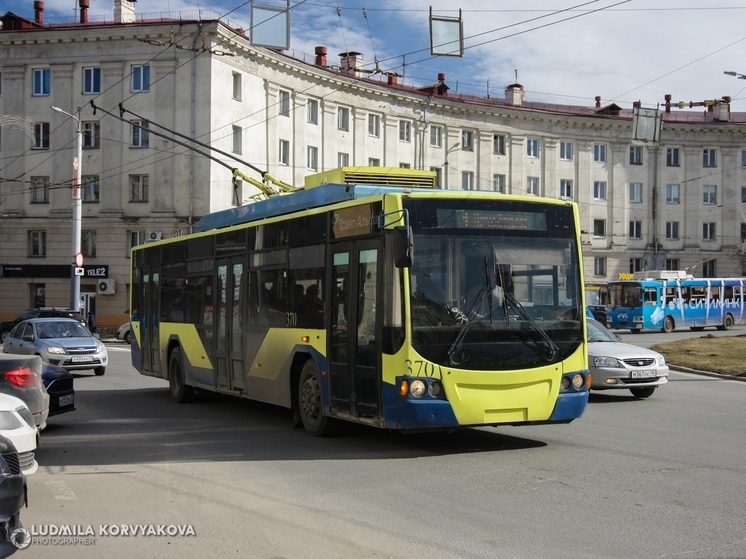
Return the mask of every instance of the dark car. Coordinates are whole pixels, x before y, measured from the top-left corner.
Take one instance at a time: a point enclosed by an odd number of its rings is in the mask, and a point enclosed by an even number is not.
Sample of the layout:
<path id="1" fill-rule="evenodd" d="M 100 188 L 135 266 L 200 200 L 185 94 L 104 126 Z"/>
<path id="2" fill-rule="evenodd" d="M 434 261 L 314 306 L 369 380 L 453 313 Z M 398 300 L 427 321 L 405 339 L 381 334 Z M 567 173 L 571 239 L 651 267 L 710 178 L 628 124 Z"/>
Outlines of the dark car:
<path id="1" fill-rule="evenodd" d="M 38 356 L 23 356 L 0 354 L 0 392 L 19 398 L 26 404 L 33 416 L 37 427 L 42 430 L 46 425 L 46 421 L 49 411 L 49 396 L 41 380 L 42 368 L 42 359 Z"/>
<path id="2" fill-rule="evenodd" d="M 49 416 L 53 416 L 75 410 L 75 396 L 73 382 L 74 378 L 72 374 L 63 368 L 44 362 L 42 364 L 42 381 L 47 390 L 50 399 L 49 404 Z"/>
<path id="3" fill-rule="evenodd" d="M 9 321 L 0 322 L 0 342 L 3 342 L 6 336 L 15 326 L 22 321 L 34 318 L 52 318 L 57 317 L 72 318 L 86 325 L 86 321 L 80 313 L 66 308 L 44 307 L 34 309 L 30 310 L 17 318 Z"/>
<path id="4" fill-rule="evenodd" d="M 22 472 L 17 451 L 12 442 L 0 434 L 0 557 L 7 557 L 24 546 L 25 531 L 21 527 L 20 512 L 24 505 L 27 505 L 27 488 L 25 476 Z"/>

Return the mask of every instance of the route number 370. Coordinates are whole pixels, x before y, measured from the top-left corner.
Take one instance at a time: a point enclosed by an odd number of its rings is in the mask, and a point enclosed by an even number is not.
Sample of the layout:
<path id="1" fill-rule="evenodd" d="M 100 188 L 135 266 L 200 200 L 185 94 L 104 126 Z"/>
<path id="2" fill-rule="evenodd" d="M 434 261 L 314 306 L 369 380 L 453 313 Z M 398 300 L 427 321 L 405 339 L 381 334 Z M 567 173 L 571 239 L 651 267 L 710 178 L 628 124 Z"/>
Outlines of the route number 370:
<path id="1" fill-rule="evenodd" d="M 405 359 L 405 365 L 408 372 L 408 376 L 435 378 L 442 380 L 444 371 L 440 365 L 437 365 L 427 361 L 421 360 L 415 360 Z M 450 371 L 446 370 L 444 374 L 450 374 Z"/>

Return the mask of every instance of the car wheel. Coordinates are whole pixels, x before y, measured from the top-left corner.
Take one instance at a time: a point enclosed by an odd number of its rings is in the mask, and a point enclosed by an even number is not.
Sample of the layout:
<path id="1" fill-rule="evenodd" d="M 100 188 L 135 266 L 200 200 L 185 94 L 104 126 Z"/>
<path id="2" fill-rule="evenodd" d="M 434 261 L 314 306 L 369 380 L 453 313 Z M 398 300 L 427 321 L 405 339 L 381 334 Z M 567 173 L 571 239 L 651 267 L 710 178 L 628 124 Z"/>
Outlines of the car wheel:
<path id="1" fill-rule="evenodd" d="M 169 361 L 169 386 L 172 400 L 177 403 L 190 403 L 196 401 L 196 393 L 194 388 L 185 384 L 184 373 L 180 349 L 176 348 L 171 354 Z"/>
<path id="2" fill-rule="evenodd" d="M 130 344 L 131 338 L 131 333 L 132 332 L 128 331 L 124 334 L 124 341 L 128 344 Z"/>
<path id="3" fill-rule="evenodd" d="M 4 342 L 9 332 L 8 330 L 3 330 L 5 331 L 0 332 L 0 342 Z"/>
<path id="4" fill-rule="evenodd" d="M 642 399 L 650 397 L 654 392 L 656 387 L 654 385 L 653 387 L 635 388 L 631 388 L 630 391 L 635 398 L 640 398 Z"/>
<path id="5" fill-rule="evenodd" d="M 298 390 L 298 398 L 300 417 L 307 432 L 312 435 L 321 437 L 331 435 L 336 432 L 337 422 L 333 419 L 323 414 L 320 382 L 317 368 L 313 360 L 309 358 L 304 365 L 301 371 Z"/>
<path id="6" fill-rule="evenodd" d="M 640 328 L 634 328 L 630 330 L 633 334 L 638 334 L 640 333 L 642 329 Z"/>
<path id="7" fill-rule="evenodd" d="M 103 376 L 105 373 L 106 368 L 104 367 L 97 367 L 93 369 L 96 376 Z"/>
<path id="8" fill-rule="evenodd" d="M 670 316 L 665 316 L 661 330 L 661 331 L 665 333 L 670 333 L 674 330 L 675 326 L 674 319 Z"/>

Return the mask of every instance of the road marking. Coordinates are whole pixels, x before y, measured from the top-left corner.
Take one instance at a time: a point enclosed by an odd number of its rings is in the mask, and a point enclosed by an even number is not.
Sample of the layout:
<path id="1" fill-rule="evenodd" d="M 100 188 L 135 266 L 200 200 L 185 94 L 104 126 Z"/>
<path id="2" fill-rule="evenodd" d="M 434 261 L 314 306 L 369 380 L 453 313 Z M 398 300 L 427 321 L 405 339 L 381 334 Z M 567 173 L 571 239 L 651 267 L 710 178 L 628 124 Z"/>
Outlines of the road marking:
<path id="1" fill-rule="evenodd" d="M 70 489 L 64 481 L 49 481 L 45 483 L 49 487 L 56 499 L 61 500 L 73 500 L 78 499 L 74 492 Z"/>

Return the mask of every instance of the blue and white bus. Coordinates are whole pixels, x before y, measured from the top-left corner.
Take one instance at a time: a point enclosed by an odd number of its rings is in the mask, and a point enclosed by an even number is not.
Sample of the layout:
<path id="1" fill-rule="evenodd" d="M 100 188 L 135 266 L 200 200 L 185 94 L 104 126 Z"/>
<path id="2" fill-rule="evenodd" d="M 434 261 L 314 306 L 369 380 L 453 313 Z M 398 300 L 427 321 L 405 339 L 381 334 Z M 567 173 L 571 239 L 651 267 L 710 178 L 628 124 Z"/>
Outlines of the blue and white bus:
<path id="1" fill-rule="evenodd" d="M 687 327 L 697 332 L 707 327 L 714 327 L 720 330 L 727 330 L 738 324 L 746 324 L 746 278 L 694 278 L 683 273 L 662 271 L 653 273 L 648 272 L 636 273 L 633 280 L 616 281 L 608 283 L 607 324 L 608 328 L 629 329 L 634 333 L 655 329 L 667 333 L 677 328 Z"/>

